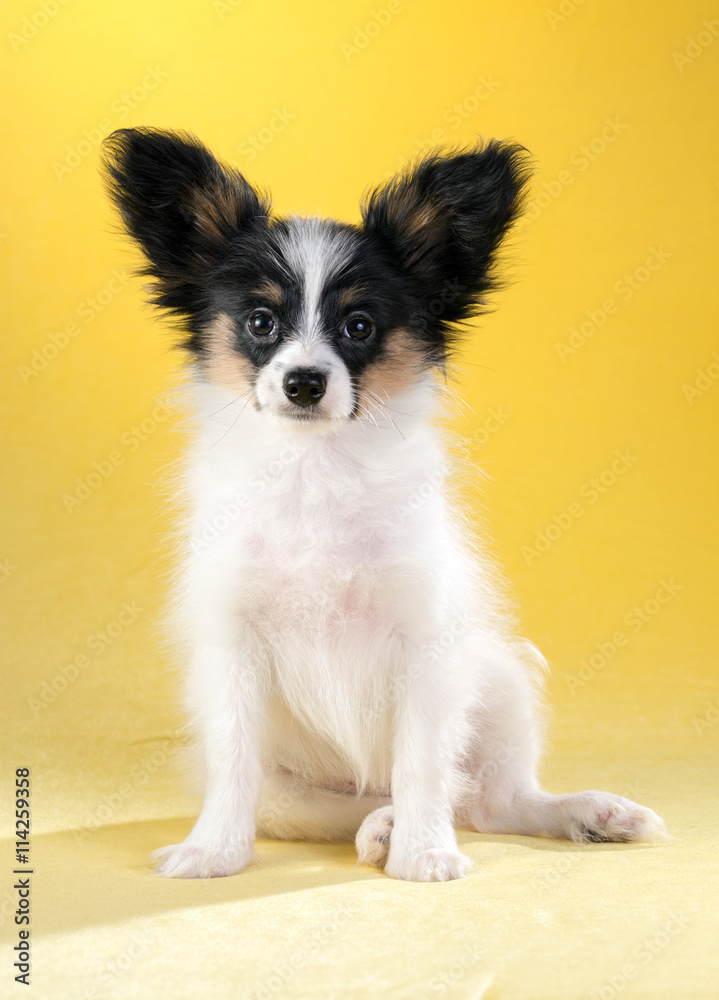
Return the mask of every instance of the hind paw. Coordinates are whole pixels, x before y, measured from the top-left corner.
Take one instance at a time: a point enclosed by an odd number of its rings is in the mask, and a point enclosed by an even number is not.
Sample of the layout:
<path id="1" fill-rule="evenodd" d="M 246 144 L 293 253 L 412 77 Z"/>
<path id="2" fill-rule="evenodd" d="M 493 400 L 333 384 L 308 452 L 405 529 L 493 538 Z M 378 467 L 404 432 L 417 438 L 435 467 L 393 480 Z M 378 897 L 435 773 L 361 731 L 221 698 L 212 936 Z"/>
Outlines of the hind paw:
<path id="1" fill-rule="evenodd" d="M 571 818 L 569 832 L 571 839 L 577 842 L 645 842 L 667 836 L 665 824 L 658 815 L 651 810 L 623 797 L 604 792 L 588 791 L 572 797 L 570 808 Z"/>

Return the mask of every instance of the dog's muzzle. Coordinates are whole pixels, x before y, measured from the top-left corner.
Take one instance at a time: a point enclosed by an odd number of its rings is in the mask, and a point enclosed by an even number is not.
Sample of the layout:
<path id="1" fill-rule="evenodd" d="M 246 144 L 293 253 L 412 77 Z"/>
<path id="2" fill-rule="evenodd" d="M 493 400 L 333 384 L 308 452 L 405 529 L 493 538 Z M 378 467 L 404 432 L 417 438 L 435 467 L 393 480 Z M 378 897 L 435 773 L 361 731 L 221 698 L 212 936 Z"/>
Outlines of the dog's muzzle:
<path id="1" fill-rule="evenodd" d="M 283 390 L 286 397 L 293 403 L 306 408 L 317 404 L 322 398 L 326 391 L 326 376 L 317 369 L 303 368 L 295 368 L 286 373 L 283 382 Z"/>

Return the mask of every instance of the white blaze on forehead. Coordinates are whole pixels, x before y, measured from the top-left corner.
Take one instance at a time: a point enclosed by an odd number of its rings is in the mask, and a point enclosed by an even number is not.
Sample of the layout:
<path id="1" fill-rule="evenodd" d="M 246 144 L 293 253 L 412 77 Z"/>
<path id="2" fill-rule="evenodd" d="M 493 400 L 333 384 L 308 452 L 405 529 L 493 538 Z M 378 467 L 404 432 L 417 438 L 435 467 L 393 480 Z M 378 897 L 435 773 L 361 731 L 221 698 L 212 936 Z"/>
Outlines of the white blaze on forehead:
<path id="1" fill-rule="evenodd" d="M 304 341 L 316 340 L 321 334 L 321 310 L 322 294 L 327 282 L 345 266 L 351 255 L 351 239 L 348 233 L 336 229 L 319 218 L 297 218 L 289 220 L 289 231 L 281 236 L 280 245 L 287 268 L 302 283 L 303 291 L 302 314 L 299 328 L 295 333 Z"/>

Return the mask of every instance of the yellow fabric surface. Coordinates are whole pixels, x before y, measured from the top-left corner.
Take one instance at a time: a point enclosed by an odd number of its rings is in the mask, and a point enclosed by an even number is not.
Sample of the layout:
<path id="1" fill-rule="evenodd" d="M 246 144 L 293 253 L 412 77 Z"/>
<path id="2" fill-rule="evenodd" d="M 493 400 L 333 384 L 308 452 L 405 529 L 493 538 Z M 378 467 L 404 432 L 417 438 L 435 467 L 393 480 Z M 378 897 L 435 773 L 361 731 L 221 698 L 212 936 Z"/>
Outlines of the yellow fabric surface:
<path id="1" fill-rule="evenodd" d="M 0 596 L 3 608 L 1 995 L 76 1000 L 173 997 L 431 997 L 545 1000 L 715 997 L 719 994 L 716 836 L 719 697 L 716 657 L 716 425 L 719 372 L 717 292 L 719 9 L 711 3 L 521 0 L 510 4 L 416 0 L 139 2 L 13 0 L 2 9 L 3 140 L 2 221 L 3 534 L 0 550 Z M 149 852 L 188 833 L 198 805 L 174 761 L 183 741 L 174 674 L 154 630 L 170 559 L 173 517 L 160 486 L 184 442 L 164 401 L 177 363 L 168 330 L 144 307 L 133 255 L 119 237 L 96 171 L 98 139 L 116 127 L 142 124 L 189 129 L 275 195 L 276 208 L 357 220 L 360 192 L 389 175 L 422 144 L 467 142 L 477 134 L 517 138 L 533 152 L 538 167 L 526 216 L 508 255 L 513 280 L 468 343 L 455 374 L 469 406 L 454 423 L 473 459 L 489 474 L 465 492 L 478 517 L 485 515 L 522 611 L 522 628 L 553 664 L 547 695 L 554 714 L 542 778 L 552 792 L 605 788 L 646 803 L 664 817 L 675 839 L 656 845 L 579 845 L 539 839 L 459 833 L 475 868 L 464 882 L 428 885 L 399 883 L 356 863 L 352 846 L 258 842 L 259 863 L 234 878 L 194 882 L 162 880 L 149 874 Z M 14 983 L 13 769 L 32 768 L 32 986 Z"/>

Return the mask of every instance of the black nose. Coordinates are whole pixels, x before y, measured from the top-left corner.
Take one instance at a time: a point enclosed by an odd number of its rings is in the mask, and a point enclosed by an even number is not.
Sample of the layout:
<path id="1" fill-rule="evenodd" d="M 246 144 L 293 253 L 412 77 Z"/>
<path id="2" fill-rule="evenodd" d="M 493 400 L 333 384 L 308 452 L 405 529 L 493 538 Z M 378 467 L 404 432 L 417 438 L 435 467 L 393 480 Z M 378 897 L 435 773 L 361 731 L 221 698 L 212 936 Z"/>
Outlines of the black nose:
<path id="1" fill-rule="evenodd" d="M 286 374 L 283 383 L 283 390 L 288 399 L 304 408 L 317 403 L 326 392 L 326 377 L 316 369 L 308 369 L 296 368 Z"/>

